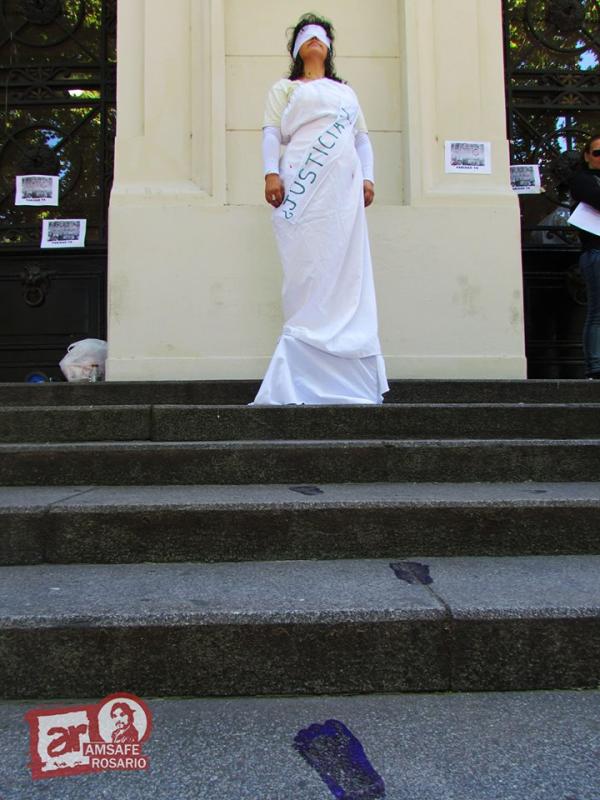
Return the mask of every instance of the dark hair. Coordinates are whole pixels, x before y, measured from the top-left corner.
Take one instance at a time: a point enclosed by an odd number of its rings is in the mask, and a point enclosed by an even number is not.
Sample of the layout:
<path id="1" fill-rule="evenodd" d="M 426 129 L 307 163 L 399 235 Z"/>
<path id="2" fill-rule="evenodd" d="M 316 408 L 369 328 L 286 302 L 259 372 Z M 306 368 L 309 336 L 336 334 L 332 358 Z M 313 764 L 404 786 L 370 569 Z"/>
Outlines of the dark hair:
<path id="1" fill-rule="evenodd" d="M 600 132 L 599 132 L 590 136 L 586 142 L 584 148 L 584 152 L 589 153 L 590 153 L 593 142 L 597 140 L 600 140 Z"/>
<path id="2" fill-rule="evenodd" d="M 333 62 L 334 58 L 334 42 L 335 34 L 334 29 L 330 21 L 317 15 L 310 13 L 303 15 L 295 26 L 291 31 L 288 43 L 288 49 L 292 58 L 292 62 L 288 76 L 290 80 L 296 80 L 302 77 L 304 73 L 304 65 L 299 53 L 294 60 L 293 55 L 294 45 L 297 37 L 302 28 L 311 24 L 318 25 L 323 28 L 331 41 L 331 45 L 324 63 L 325 77 L 329 78 L 335 81 L 342 83 L 342 79 L 337 76 Z"/>
<path id="3" fill-rule="evenodd" d="M 112 707 L 110 712 L 110 716 L 114 717 L 117 709 L 121 709 L 122 712 L 126 715 L 128 719 L 128 723 L 132 722 L 134 715 L 134 709 L 130 707 L 127 703 L 123 702 L 116 702 Z"/>
<path id="4" fill-rule="evenodd" d="M 588 164 L 584 157 L 585 153 L 589 154 L 591 151 L 592 145 L 595 141 L 600 140 L 600 132 L 591 135 L 586 141 L 583 150 L 581 154 L 580 166 L 585 169 L 589 168 Z"/>

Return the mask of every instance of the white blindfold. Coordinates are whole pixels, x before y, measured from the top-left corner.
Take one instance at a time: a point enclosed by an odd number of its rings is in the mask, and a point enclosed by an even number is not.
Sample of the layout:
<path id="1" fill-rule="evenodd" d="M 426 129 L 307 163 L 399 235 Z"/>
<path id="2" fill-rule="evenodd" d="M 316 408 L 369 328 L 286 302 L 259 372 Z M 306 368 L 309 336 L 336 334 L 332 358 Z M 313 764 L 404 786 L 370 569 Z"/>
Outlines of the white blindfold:
<path id="1" fill-rule="evenodd" d="M 331 41 L 324 30 L 320 25 L 310 24 L 301 29 L 296 39 L 293 50 L 293 58 L 295 60 L 302 45 L 313 38 L 317 38 L 329 48 L 331 47 Z"/>

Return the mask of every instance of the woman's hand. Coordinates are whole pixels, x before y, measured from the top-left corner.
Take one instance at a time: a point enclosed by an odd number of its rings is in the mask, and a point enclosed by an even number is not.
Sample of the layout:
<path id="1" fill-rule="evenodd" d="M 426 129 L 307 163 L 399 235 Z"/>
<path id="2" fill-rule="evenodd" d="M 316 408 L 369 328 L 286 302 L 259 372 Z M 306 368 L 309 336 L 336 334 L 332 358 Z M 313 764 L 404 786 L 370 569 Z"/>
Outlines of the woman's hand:
<path id="1" fill-rule="evenodd" d="M 265 176 L 265 198 L 267 202 L 275 208 L 279 207 L 283 201 L 284 197 L 284 185 L 279 175 L 275 173 L 270 173 Z"/>
<path id="2" fill-rule="evenodd" d="M 374 184 L 368 180 L 364 180 L 363 184 L 364 198 L 364 206 L 367 207 L 371 205 L 374 199 Z"/>

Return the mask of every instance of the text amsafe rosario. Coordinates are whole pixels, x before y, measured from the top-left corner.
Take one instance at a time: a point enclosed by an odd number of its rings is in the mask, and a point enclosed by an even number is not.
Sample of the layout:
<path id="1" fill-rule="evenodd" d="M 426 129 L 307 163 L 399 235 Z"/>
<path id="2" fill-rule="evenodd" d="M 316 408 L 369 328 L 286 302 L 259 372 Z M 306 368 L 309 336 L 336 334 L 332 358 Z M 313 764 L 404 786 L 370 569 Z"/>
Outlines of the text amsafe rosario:
<path id="1" fill-rule="evenodd" d="M 146 761 L 146 757 L 142 753 L 140 743 L 118 743 L 96 742 L 83 742 L 83 754 L 91 758 L 91 762 L 90 767 L 107 769 L 105 768 L 129 769 L 133 768 L 144 769 L 145 765 L 142 762 Z"/>

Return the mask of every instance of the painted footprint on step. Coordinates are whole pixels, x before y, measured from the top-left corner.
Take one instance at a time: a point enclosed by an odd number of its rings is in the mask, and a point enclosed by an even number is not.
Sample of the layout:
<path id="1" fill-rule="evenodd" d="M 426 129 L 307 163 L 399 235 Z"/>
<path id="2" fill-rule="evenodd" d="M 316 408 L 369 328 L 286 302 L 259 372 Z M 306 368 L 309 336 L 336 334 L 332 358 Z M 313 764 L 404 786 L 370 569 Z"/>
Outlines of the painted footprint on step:
<path id="1" fill-rule="evenodd" d="M 360 742 L 341 721 L 330 719 L 321 724 L 314 724 L 305 729 L 299 731 L 294 740 L 294 747 L 315 770 L 327 786 L 337 800 L 375 800 L 375 798 L 385 798 L 385 788 L 384 781 L 371 765 Z"/>

